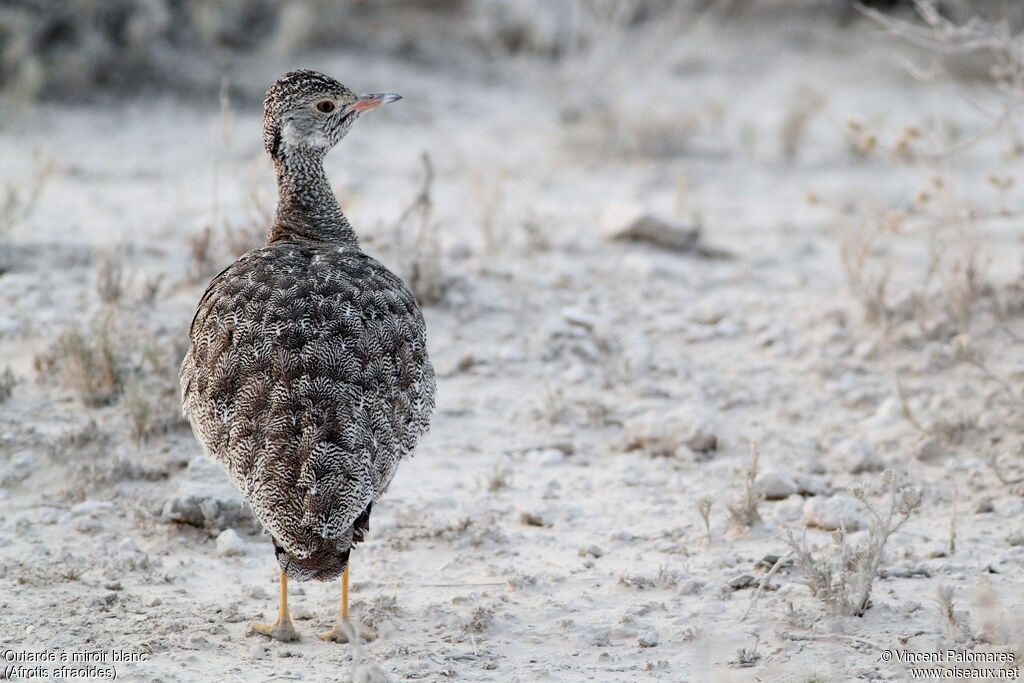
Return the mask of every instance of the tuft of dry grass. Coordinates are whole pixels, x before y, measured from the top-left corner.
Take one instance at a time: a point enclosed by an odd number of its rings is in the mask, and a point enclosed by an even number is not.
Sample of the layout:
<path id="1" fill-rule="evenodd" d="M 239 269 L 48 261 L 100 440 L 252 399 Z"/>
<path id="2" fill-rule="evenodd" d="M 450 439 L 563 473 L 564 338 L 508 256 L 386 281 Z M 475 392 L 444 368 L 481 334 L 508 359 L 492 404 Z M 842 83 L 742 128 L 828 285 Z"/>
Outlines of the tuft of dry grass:
<path id="1" fill-rule="evenodd" d="M 710 526 L 710 514 L 715 500 L 709 496 L 702 496 L 697 499 L 697 509 L 704 523 L 706 535 L 706 542 L 709 547 L 712 543 L 712 538 Z"/>
<path id="2" fill-rule="evenodd" d="M 759 450 L 757 442 L 753 441 L 751 445 L 751 461 L 744 474 L 743 490 L 732 503 L 726 505 L 730 515 L 731 525 L 734 531 L 744 531 L 761 522 L 761 518 L 757 508 L 759 504 L 763 499 L 763 495 L 756 491 L 755 484 L 758 470 Z"/>
<path id="3" fill-rule="evenodd" d="M 190 264 L 189 274 L 193 281 L 198 282 L 213 273 L 215 267 L 213 255 L 211 251 L 213 230 L 207 225 L 202 228 L 186 235 L 186 241 L 189 250 Z"/>
<path id="4" fill-rule="evenodd" d="M 119 259 L 112 253 L 105 253 L 100 257 L 97 269 L 97 276 L 96 287 L 101 301 L 105 304 L 117 303 L 121 299 L 123 292 L 124 270 Z"/>
<path id="5" fill-rule="evenodd" d="M 0 404 L 12 396 L 14 387 L 17 382 L 17 378 L 10 367 L 11 366 L 6 366 L 2 374 L 0 372 Z"/>
<path id="6" fill-rule="evenodd" d="M 421 156 L 424 169 L 422 185 L 413 200 L 400 216 L 392 228 L 395 237 L 393 241 L 398 250 L 399 265 L 411 290 L 422 305 L 428 305 L 440 302 L 444 296 L 446 285 L 443 275 L 439 225 L 432 218 L 433 209 L 432 188 L 435 174 L 430 155 L 424 151 Z"/>
<path id="7" fill-rule="evenodd" d="M 92 407 L 107 405 L 116 400 L 123 388 L 125 376 L 124 365 L 125 360 L 116 343 L 117 336 L 112 317 L 108 315 L 100 319 L 88 330 L 72 324 L 60 334 L 50 349 L 36 357 L 35 366 L 41 380 L 54 378 L 78 394 L 86 405 Z"/>
<path id="8" fill-rule="evenodd" d="M 788 161 L 794 160 L 797 156 L 800 145 L 805 137 L 809 125 L 813 118 L 825 107 L 825 97 L 819 92 L 806 86 L 797 90 L 791 99 L 785 116 L 779 130 L 779 135 L 783 157 Z"/>
<path id="9" fill-rule="evenodd" d="M 27 179 L 20 183 L 7 183 L 3 189 L 3 198 L 0 202 L 0 236 L 6 236 L 15 226 L 29 217 L 38 204 L 39 199 L 49 180 L 55 175 L 57 167 L 52 160 L 43 158 L 38 152 L 34 157 L 32 170 Z"/>

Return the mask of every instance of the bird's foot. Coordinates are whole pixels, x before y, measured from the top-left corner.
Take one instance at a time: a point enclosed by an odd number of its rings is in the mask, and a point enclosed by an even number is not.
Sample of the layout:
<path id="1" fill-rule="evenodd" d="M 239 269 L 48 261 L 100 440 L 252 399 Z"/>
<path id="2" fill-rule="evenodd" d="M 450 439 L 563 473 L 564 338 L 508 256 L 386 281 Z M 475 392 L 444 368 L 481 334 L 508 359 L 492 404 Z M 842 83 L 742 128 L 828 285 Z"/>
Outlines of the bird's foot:
<path id="1" fill-rule="evenodd" d="M 373 631 L 361 624 L 355 624 L 346 620 L 338 619 L 330 630 L 319 634 L 319 638 L 326 641 L 333 641 L 341 643 L 346 643 L 353 642 L 357 637 L 365 641 L 374 639 L 376 635 Z"/>
<path id="2" fill-rule="evenodd" d="M 273 624 L 267 624 L 256 622 L 250 622 L 250 628 L 254 631 L 268 636 L 283 642 L 290 642 L 300 639 L 299 634 L 293 625 L 289 617 L 286 614 L 283 619 L 280 615 Z"/>

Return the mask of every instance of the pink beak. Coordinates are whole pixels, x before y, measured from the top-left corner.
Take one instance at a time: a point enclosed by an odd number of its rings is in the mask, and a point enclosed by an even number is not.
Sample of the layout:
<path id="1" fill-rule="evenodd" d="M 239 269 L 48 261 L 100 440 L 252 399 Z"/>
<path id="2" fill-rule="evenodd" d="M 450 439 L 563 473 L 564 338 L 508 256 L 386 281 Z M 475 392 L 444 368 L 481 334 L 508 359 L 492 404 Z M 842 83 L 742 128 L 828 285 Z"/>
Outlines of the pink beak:
<path id="1" fill-rule="evenodd" d="M 362 95 L 353 103 L 348 106 L 345 111 L 346 114 L 356 111 L 361 112 L 401 99 L 401 96 L 395 93 L 373 93 Z"/>

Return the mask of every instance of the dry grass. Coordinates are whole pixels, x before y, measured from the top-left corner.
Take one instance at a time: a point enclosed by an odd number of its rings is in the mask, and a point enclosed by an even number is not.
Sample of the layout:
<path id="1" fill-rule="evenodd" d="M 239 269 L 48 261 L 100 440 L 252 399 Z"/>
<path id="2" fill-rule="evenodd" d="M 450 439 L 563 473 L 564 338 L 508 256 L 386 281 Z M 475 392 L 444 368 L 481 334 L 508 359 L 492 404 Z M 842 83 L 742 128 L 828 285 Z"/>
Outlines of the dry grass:
<path id="1" fill-rule="evenodd" d="M 11 366 L 6 366 L 4 370 L 0 375 L 0 404 L 12 396 L 14 387 L 17 382 L 17 378 L 10 367 Z"/>
<path id="2" fill-rule="evenodd" d="M 709 547 L 712 543 L 712 537 L 710 525 L 710 516 L 714 502 L 713 498 L 709 496 L 702 496 L 697 499 L 697 509 L 703 521 L 706 535 L 706 542 Z"/>
<path id="3" fill-rule="evenodd" d="M 783 156 L 788 162 L 796 158 L 810 123 L 813 119 L 825 106 L 825 97 L 820 92 L 803 86 L 796 91 L 790 101 L 789 107 L 780 127 L 779 134 Z"/>
<path id="4" fill-rule="evenodd" d="M 424 169 L 422 185 L 412 201 L 401 214 L 392 229 L 402 275 L 419 302 L 423 305 L 435 304 L 442 300 L 446 289 L 446 282 L 443 276 L 439 224 L 433 220 L 432 186 L 434 181 L 434 168 L 428 153 L 424 152 L 421 156 Z"/>
<path id="5" fill-rule="evenodd" d="M 108 315 L 98 320 L 87 331 L 73 324 L 61 333 L 50 349 L 36 357 L 35 365 L 41 380 L 54 378 L 77 394 L 87 406 L 96 407 L 110 404 L 118 398 L 124 385 L 125 375 L 125 358 L 117 343 L 117 334 L 112 316 Z"/>
<path id="6" fill-rule="evenodd" d="M 754 486 L 758 470 L 759 450 L 756 441 L 751 443 L 751 461 L 744 474 L 743 489 L 733 502 L 727 505 L 730 517 L 730 523 L 733 531 L 744 531 L 761 522 L 758 506 L 763 499 L 763 495 L 756 491 Z"/>
<path id="7" fill-rule="evenodd" d="M 36 154 L 34 157 L 32 171 L 24 181 L 7 183 L 3 189 L 3 198 L 0 204 L 0 237 L 8 235 L 14 227 L 28 218 L 37 206 L 42 193 L 50 179 L 55 175 L 57 167 L 53 161 Z"/>
<path id="8" fill-rule="evenodd" d="M 96 288 L 100 299 L 104 304 L 113 304 L 118 302 L 123 294 L 124 278 L 124 270 L 121 262 L 114 253 L 105 253 L 100 257 L 97 272 Z"/>

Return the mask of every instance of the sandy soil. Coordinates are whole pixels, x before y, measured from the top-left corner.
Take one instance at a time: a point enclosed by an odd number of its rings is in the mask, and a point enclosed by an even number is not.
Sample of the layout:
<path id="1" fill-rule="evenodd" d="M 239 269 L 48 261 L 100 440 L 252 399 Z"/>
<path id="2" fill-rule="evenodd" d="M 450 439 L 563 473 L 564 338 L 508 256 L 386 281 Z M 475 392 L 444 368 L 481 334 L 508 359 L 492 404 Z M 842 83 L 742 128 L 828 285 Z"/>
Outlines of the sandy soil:
<path id="1" fill-rule="evenodd" d="M 993 214 L 999 196 L 984 178 L 1021 170 L 996 138 L 947 160 L 905 159 L 890 151 L 908 125 L 923 131 L 913 146 L 940 146 L 949 131 L 980 132 L 987 121 L 947 85 L 912 80 L 896 63 L 897 47 L 864 26 L 811 25 L 696 27 L 655 70 L 622 63 L 433 65 L 324 54 L 287 64 L 253 64 L 251 81 L 262 85 L 293 65 L 317 67 L 362 90 L 397 90 L 405 100 L 364 119 L 328 159 L 328 172 L 367 250 L 406 272 L 414 225 L 392 227 L 422 182 L 421 152 L 428 152 L 437 173 L 431 193 L 439 243 L 442 296 L 425 308 L 440 390 L 435 426 L 374 512 L 370 537 L 352 557 L 353 611 L 379 635 L 355 647 L 316 639 L 335 616 L 338 584 L 292 584 L 291 605 L 304 639 L 285 645 L 247 632 L 248 621 L 274 617 L 278 577 L 272 550 L 220 470 L 208 462 L 176 411 L 173 381 L 193 309 L 208 278 L 232 259 L 225 223 L 241 244 L 258 245 L 260 213 L 273 206 L 272 174 L 262 156 L 258 102 L 232 102 L 228 118 L 212 107 L 156 97 L 91 107 L 37 105 L 5 118 L 0 129 L 0 180 L 22 191 L 38 158 L 56 164 L 35 209 L 0 240 L 0 371 L 8 364 L 18 380 L 0 412 L 0 649 L 53 654 L 55 662 L 2 662 L 56 668 L 62 654 L 103 652 L 121 680 L 338 680 L 349 679 L 783 681 L 910 680 L 909 664 L 886 660 L 886 652 L 1010 652 L 1020 664 L 1024 500 L 1020 491 L 1021 247 L 1016 219 Z M 887 512 L 882 469 L 920 493 L 921 506 L 889 541 L 865 616 L 843 616 L 809 592 L 800 566 L 786 561 L 749 608 L 773 558 L 787 554 L 787 529 L 826 557 L 832 533 L 808 525 L 807 503 L 845 511 L 853 543 L 868 543 L 869 512 L 843 491 L 862 482 L 873 507 Z M 928 276 L 930 216 L 968 201 L 993 210 L 969 222 L 980 243 L 985 285 L 966 329 L 946 312 L 951 290 Z M 107 319 L 129 379 L 124 395 L 107 405 L 86 405 L 51 345 L 71 321 L 88 331 Z M 859 222 L 875 206 L 901 211 L 902 222 L 869 246 L 869 261 L 889 274 L 890 326 L 868 320 L 842 266 L 841 247 L 870 229 Z M 720 259 L 608 239 L 601 215 L 631 205 L 686 225 L 699 218 L 707 244 L 730 255 Z M 761 488 L 781 487 L 783 498 L 758 503 L 761 521 L 738 531 L 726 510 L 742 491 L 753 440 L 758 441 Z M 809 93 L 819 95 L 787 161 L 780 132 Z M 852 153 L 846 118 L 856 115 L 878 135 L 878 153 Z M 122 266 L 122 292 L 103 303 L 97 279 Z M 188 243 L 212 224 L 210 259 L 197 265 Z M 140 439 L 129 415 L 142 401 L 151 411 Z M 710 543 L 697 507 L 710 497 Z M 986 370 L 962 361 L 967 347 L 983 355 Z M 715 435 L 717 450 L 689 439 L 698 432 Z M 932 187 L 931 204 L 915 203 L 915 192 Z M 1011 212 L 1022 201 L 1013 186 L 1005 196 Z M 943 586 L 952 591 L 952 613 L 938 597 Z"/>

